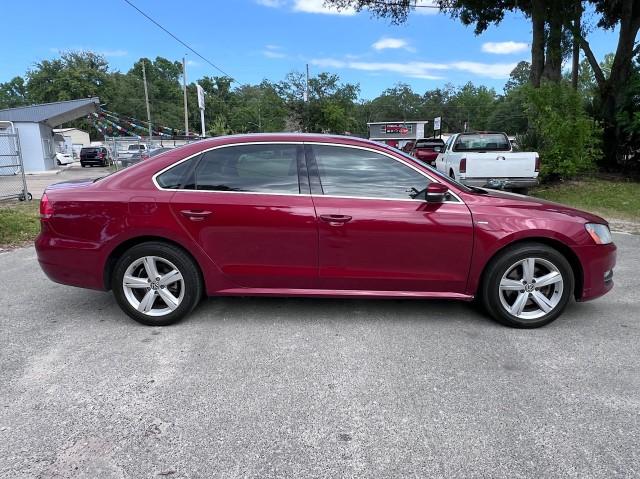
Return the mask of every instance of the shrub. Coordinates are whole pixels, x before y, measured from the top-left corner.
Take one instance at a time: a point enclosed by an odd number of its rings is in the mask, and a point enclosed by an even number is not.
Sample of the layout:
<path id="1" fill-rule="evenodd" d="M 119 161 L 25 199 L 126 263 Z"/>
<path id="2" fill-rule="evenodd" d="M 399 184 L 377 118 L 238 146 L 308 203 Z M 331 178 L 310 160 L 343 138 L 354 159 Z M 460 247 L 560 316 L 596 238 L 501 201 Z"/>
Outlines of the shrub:
<path id="1" fill-rule="evenodd" d="M 579 174 L 589 173 L 595 169 L 596 159 L 602 154 L 600 146 L 602 131 L 595 121 L 586 114 L 580 95 L 565 84 L 545 84 L 537 89 L 526 86 L 526 109 L 529 125 L 529 131 L 518 139 L 523 149 L 534 149 L 540 153 L 542 164 L 541 179 L 571 178 Z"/>

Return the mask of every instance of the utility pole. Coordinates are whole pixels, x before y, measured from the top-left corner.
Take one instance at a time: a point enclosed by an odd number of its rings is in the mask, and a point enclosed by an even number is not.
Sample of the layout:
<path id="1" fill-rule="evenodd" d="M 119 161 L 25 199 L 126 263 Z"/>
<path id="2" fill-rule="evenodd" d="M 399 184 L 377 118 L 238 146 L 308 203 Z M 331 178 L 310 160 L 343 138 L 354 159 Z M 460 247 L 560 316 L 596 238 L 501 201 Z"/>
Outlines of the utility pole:
<path id="1" fill-rule="evenodd" d="M 187 95 L 186 64 L 186 59 L 187 58 L 183 57 L 183 82 L 184 104 L 184 114 L 185 130 L 185 134 L 187 137 L 189 133 L 188 128 L 188 110 L 187 99 Z"/>
<path id="2" fill-rule="evenodd" d="M 309 114 L 308 109 L 309 91 L 309 66 L 307 62 L 306 67 L 306 76 L 305 89 L 303 94 L 304 106 L 304 131 L 308 133 L 308 126 L 309 120 L 308 122 Z"/>
<path id="3" fill-rule="evenodd" d="M 147 114 L 148 125 L 149 135 L 149 146 L 151 141 L 152 135 L 152 128 L 150 112 L 150 107 L 149 103 L 147 83 L 146 78 L 145 62 L 143 59 L 142 64 L 142 68 L 144 88 L 146 108 Z"/>

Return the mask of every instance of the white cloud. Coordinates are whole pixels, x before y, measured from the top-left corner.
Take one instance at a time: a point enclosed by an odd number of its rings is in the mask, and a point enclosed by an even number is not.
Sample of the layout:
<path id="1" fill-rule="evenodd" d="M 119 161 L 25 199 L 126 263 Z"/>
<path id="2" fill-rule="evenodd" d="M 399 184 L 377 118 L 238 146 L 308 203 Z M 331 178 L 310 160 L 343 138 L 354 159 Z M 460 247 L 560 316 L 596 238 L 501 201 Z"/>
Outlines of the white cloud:
<path id="1" fill-rule="evenodd" d="M 442 72 L 454 70 L 468 72 L 476 76 L 497 79 L 507 78 L 517 63 L 497 63 L 497 64 L 462 61 L 448 63 L 412 62 L 401 63 L 389 62 L 364 62 L 344 60 L 332 58 L 320 58 L 311 60 L 312 64 L 320 67 L 340 69 L 350 69 L 378 73 L 382 72 L 395 73 L 404 76 L 432 80 L 438 80 L 443 79 Z"/>
<path id="2" fill-rule="evenodd" d="M 415 13 L 425 15 L 434 15 L 439 13 L 439 8 L 435 0 L 415 0 L 416 9 L 415 7 L 413 10 Z"/>
<path id="3" fill-rule="evenodd" d="M 277 8 L 283 6 L 284 2 L 283 0 L 255 0 L 257 4 L 273 8 Z"/>
<path id="4" fill-rule="evenodd" d="M 382 37 L 371 46 L 376 50 L 393 49 L 403 49 L 411 51 L 416 51 L 412 48 L 411 48 L 406 40 L 398 38 Z"/>
<path id="5" fill-rule="evenodd" d="M 525 51 L 529 48 L 529 44 L 522 42 L 507 41 L 503 42 L 487 42 L 483 43 L 482 47 L 482 51 L 487 53 L 498 54 L 510 54 Z"/>
<path id="6" fill-rule="evenodd" d="M 353 15 L 357 12 L 352 8 L 338 9 L 334 7 L 329 7 L 324 5 L 324 0 L 293 0 L 293 11 L 299 12 L 324 14 L 345 15 Z"/>
<path id="7" fill-rule="evenodd" d="M 296 12 L 322 14 L 343 15 L 351 16 L 357 12 L 352 8 L 337 9 L 337 8 L 324 5 L 324 0 L 255 0 L 256 3 L 263 6 L 274 8 L 290 7 L 291 10 Z"/>
<path id="8" fill-rule="evenodd" d="M 265 57 L 275 59 L 285 58 L 286 56 L 285 54 L 280 52 L 266 49 L 262 52 Z"/>
<path id="9" fill-rule="evenodd" d="M 186 63 L 187 66 L 198 67 L 202 65 L 198 62 L 193 60 L 187 60 Z"/>
<path id="10" fill-rule="evenodd" d="M 438 71 L 448 69 L 447 65 L 423 62 L 393 63 L 395 62 L 369 62 L 345 61 L 329 58 L 313 59 L 311 63 L 317 66 L 322 67 L 341 69 L 344 68 L 370 72 L 387 72 L 396 73 L 410 77 L 435 80 L 444 78 L 431 72 L 434 70 Z"/>
<path id="11" fill-rule="evenodd" d="M 450 66 L 455 69 L 468 72 L 478 76 L 489 77 L 489 78 L 498 79 L 508 78 L 510 73 L 517 65 L 517 63 L 483 63 L 466 61 L 452 62 Z"/>

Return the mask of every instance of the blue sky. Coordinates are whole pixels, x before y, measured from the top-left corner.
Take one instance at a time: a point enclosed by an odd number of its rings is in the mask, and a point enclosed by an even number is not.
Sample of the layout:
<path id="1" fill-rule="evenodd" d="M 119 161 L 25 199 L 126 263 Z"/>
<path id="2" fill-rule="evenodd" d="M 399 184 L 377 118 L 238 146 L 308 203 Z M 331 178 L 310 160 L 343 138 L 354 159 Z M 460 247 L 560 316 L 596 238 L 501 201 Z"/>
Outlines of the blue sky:
<path id="1" fill-rule="evenodd" d="M 312 74 L 324 71 L 338 74 L 342 80 L 360 84 L 362 98 L 373 98 L 383 90 L 399 82 L 409 83 L 419 93 L 450 83 L 461 85 L 469 81 L 501 90 L 510 70 L 519 60 L 529 60 L 530 24 L 522 15 L 509 15 L 501 25 L 491 27 L 482 36 L 475 36 L 472 29 L 432 9 L 416 9 L 405 25 L 392 25 L 386 20 L 372 18 L 369 13 L 337 12 L 325 9 L 322 0 L 229 0 L 174 2 L 159 0 L 131 0 L 139 7 L 241 83 L 256 83 L 265 78 L 278 82 L 291 70 L 303 71 L 308 62 Z M 4 40 L 0 53 L 0 83 L 22 74 L 37 61 L 55 57 L 60 50 L 87 49 L 105 54 L 113 69 L 127 71 L 138 57 L 181 59 L 187 50 L 121 0 L 91 1 L 61 0 L 44 7 L 44 2 L 33 0 L 3 3 L 0 25 Z M 594 30 L 589 37 L 594 52 L 599 59 L 615 49 L 616 33 Z M 216 70 L 189 52 L 187 73 L 190 81 L 206 75 L 219 75 Z M 428 5 L 431 0 L 417 0 Z"/>

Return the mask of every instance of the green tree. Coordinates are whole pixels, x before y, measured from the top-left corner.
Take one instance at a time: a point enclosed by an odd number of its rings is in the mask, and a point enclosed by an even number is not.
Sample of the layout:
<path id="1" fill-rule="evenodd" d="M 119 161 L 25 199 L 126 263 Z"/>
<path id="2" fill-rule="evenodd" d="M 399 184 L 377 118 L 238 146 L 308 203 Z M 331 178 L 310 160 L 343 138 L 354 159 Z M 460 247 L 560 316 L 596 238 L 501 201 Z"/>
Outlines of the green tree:
<path id="1" fill-rule="evenodd" d="M 28 102 L 27 87 L 23 77 L 17 76 L 7 82 L 0 84 L 0 109 L 17 107 L 25 104 Z"/>

